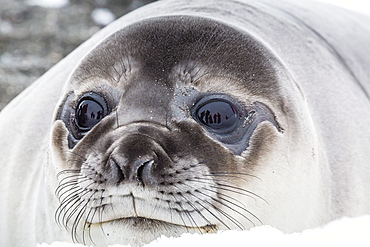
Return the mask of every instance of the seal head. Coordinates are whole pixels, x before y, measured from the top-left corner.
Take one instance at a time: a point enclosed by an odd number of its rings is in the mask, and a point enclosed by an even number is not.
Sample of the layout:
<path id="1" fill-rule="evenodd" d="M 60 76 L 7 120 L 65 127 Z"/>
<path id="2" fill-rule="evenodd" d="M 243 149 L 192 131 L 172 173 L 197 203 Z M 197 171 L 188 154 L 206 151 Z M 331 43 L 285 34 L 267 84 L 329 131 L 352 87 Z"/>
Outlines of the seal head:
<path id="1" fill-rule="evenodd" d="M 249 35 L 222 23 L 198 17 L 178 16 L 156 18 L 143 21 L 115 33 L 92 50 L 81 62 L 71 76 L 66 88 L 66 94 L 57 114 L 53 132 L 53 151 L 60 169 L 60 183 L 57 193 L 61 203 L 55 216 L 59 223 L 70 229 L 75 241 L 84 243 L 89 239 L 94 243 L 95 230 L 105 235 L 109 243 L 144 243 L 163 235 L 178 235 L 185 232 L 213 232 L 219 229 L 245 229 L 262 223 L 260 219 L 236 198 L 267 203 L 262 197 L 244 188 L 244 183 L 249 180 L 257 180 L 252 171 L 258 163 L 258 147 L 264 138 L 274 139 L 281 135 L 282 130 L 273 111 L 266 102 L 280 100 L 269 91 L 279 91 L 276 75 L 267 51 Z M 263 102 L 254 97 L 245 97 L 246 91 L 251 96 L 257 94 L 270 95 Z M 128 231 L 145 238 L 130 240 L 132 234 L 120 234 Z M 261 130 L 262 123 L 268 130 Z"/>

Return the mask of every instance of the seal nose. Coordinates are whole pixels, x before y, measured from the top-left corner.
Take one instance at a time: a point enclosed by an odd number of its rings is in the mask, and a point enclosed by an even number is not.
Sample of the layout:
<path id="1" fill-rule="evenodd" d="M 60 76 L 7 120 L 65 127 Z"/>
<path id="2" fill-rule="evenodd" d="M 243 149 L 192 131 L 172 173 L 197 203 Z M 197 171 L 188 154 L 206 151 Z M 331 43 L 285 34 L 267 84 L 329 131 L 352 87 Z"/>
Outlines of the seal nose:
<path id="1" fill-rule="evenodd" d="M 140 158 L 140 157 L 135 160 L 130 162 L 125 159 L 121 157 L 112 157 L 110 160 L 110 165 L 112 172 L 111 182 L 116 182 L 117 184 L 124 183 L 136 183 L 143 186 L 152 186 L 156 184 L 156 180 L 153 174 L 153 170 L 156 164 L 154 157 L 148 157 Z"/>

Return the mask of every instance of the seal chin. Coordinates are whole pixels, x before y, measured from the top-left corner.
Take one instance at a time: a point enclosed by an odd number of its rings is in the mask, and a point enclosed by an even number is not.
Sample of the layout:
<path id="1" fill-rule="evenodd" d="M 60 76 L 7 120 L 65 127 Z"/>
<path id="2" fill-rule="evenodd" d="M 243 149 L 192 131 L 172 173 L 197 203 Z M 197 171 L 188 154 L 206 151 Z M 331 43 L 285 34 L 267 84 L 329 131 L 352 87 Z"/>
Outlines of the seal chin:
<path id="1" fill-rule="evenodd" d="M 198 226 L 200 227 L 192 226 L 180 225 L 156 219 L 144 217 L 139 217 L 133 216 L 135 217 L 116 218 L 118 219 L 97 223 L 91 224 L 89 228 L 85 229 L 83 232 L 77 233 L 76 239 L 85 244 L 93 244 L 96 246 L 104 246 L 124 243 L 133 246 L 142 246 L 149 243 L 162 236 L 173 237 L 178 237 L 185 233 L 214 233 L 219 229 L 214 225 Z M 105 241 L 101 242 L 102 238 Z"/>
<path id="2" fill-rule="evenodd" d="M 190 232 L 197 231 L 203 233 L 212 233 L 217 231 L 218 229 L 216 225 L 193 226 L 182 224 L 183 225 L 168 222 L 166 221 L 155 219 L 150 218 L 133 216 L 134 217 L 128 217 L 115 219 L 110 221 L 92 224 L 92 226 L 97 225 L 103 225 L 108 223 L 112 223 L 128 227 L 132 227 L 137 229 L 141 231 L 153 230 L 154 229 L 158 230 L 162 229 L 179 228 L 183 228 L 183 232 Z"/>

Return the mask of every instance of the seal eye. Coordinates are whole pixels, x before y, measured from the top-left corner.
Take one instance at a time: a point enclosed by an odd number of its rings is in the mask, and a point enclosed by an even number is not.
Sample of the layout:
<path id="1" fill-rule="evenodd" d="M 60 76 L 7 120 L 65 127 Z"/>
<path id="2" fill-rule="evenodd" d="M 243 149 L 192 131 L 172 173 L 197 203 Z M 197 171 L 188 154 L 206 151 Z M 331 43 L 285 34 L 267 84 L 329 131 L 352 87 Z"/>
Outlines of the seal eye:
<path id="1" fill-rule="evenodd" d="M 238 120 L 238 112 L 235 106 L 230 102 L 220 99 L 213 99 L 201 104 L 196 111 L 195 115 L 198 121 L 202 124 L 213 130 L 216 133 L 223 134 L 231 132 L 234 128 Z"/>
<path id="2" fill-rule="evenodd" d="M 90 93 L 89 95 L 81 98 L 76 108 L 75 115 L 75 123 L 80 132 L 86 132 L 93 128 L 96 124 L 100 122 L 107 114 L 107 106 L 105 100 L 101 96 L 96 94 Z"/>
<path id="3" fill-rule="evenodd" d="M 82 129 L 90 129 L 95 125 L 103 118 L 104 114 L 104 110 L 102 106 L 98 103 L 92 100 L 86 99 L 88 100 L 83 100 L 79 105 L 76 112 L 76 122 L 79 128 Z"/>

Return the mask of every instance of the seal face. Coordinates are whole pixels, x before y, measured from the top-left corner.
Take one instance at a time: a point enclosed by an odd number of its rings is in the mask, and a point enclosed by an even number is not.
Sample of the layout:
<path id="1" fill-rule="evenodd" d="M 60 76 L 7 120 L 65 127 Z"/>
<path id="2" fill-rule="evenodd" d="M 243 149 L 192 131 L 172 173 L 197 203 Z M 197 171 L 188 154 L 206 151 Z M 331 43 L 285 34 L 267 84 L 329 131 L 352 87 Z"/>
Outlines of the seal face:
<path id="1" fill-rule="evenodd" d="M 96 47 L 82 60 L 69 79 L 64 99 L 59 108 L 53 130 L 53 156 L 62 171 L 58 174 L 60 183 L 56 193 L 60 202 L 55 219 L 70 231 L 75 242 L 102 244 L 122 243 L 143 244 L 162 235 L 176 236 L 186 232 L 213 232 L 219 229 L 245 229 L 262 224 L 261 219 L 245 205 L 252 203 L 268 204 L 263 197 L 245 188 L 247 182 L 259 179 L 252 175 L 259 158 L 257 148 L 267 136 L 270 140 L 265 146 L 272 145 L 273 141 L 283 135 L 282 128 L 268 102 L 275 101 L 275 106 L 283 108 L 278 94 L 268 94 L 272 91 L 279 92 L 274 62 L 265 48 L 249 35 L 233 27 L 210 19 L 187 16 L 174 16 L 149 19 L 134 24 L 115 33 Z M 257 98 L 255 94 L 264 94 L 267 98 Z M 261 132 L 261 125 L 267 126 Z M 131 234 L 141 237 L 135 239 Z"/>

